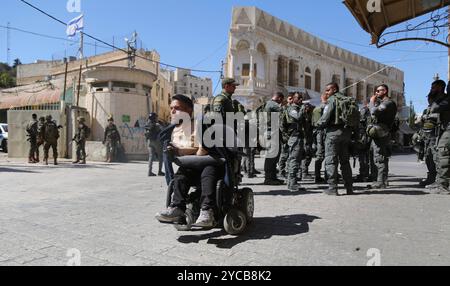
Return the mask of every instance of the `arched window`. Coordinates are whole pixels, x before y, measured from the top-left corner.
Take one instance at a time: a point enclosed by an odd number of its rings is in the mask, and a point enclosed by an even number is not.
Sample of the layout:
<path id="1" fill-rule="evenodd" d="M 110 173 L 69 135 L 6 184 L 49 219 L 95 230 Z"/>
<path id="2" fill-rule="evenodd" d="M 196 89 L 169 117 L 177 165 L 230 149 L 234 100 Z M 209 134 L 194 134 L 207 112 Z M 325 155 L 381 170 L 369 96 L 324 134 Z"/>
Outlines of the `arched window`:
<path id="1" fill-rule="evenodd" d="M 321 71 L 318 69 L 316 69 L 315 74 L 315 91 L 320 93 L 321 91 Z"/>
<path id="2" fill-rule="evenodd" d="M 305 72 L 305 88 L 311 90 L 312 86 L 312 82 L 311 69 L 308 67 L 306 67 Z"/>

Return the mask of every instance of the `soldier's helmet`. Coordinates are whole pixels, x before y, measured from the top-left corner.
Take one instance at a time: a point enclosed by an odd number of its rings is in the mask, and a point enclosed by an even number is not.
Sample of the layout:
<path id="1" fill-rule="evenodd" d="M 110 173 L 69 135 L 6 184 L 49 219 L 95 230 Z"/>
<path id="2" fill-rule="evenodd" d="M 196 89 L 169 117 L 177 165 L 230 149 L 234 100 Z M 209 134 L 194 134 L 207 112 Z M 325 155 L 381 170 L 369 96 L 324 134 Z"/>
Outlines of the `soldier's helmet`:
<path id="1" fill-rule="evenodd" d="M 109 115 L 108 122 L 114 122 L 114 119 L 112 115 L 110 117 Z"/>
<path id="2" fill-rule="evenodd" d="M 86 121 L 87 120 L 83 117 L 78 117 L 77 121 L 80 123 L 85 123 Z"/>
<path id="3" fill-rule="evenodd" d="M 48 121 L 52 121 L 52 119 L 53 119 L 51 115 L 47 115 L 45 119 Z"/>
<path id="4" fill-rule="evenodd" d="M 150 113 L 148 118 L 149 120 L 153 120 L 153 121 L 157 120 L 158 116 L 156 113 Z"/>

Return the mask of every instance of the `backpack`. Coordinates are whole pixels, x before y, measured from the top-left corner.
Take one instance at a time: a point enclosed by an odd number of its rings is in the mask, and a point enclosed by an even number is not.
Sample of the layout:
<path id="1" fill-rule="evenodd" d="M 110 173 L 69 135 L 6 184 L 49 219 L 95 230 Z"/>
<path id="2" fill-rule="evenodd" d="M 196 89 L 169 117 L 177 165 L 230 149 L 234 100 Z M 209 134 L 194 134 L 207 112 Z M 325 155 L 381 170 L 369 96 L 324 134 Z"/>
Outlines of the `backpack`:
<path id="1" fill-rule="evenodd" d="M 317 106 L 313 111 L 312 120 L 312 124 L 315 128 L 317 125 L 317 124 L 320 120 L 322 116 L 323 112 L 323 107 L 321 106 Z"/>
<path id="2" fill-rule="evenodd" d="M 59 139 L 59 132 L 57 124 L 53 122 L 51 123 L 47 123 L 45 127 L 45 136 L 46 140 L 55 140 Z"/>
<path id="3" fill-rule="evenodd" d="M 345 96 L 339 93 L 335 95 L 336 104 L 335 123 L 337 125 L 344 125 L 351 128 L 358 128 L 360 123 L 361 113 L 360 115 L 360 110 L 357 103 L 355 99 L 351 97 Z"/>

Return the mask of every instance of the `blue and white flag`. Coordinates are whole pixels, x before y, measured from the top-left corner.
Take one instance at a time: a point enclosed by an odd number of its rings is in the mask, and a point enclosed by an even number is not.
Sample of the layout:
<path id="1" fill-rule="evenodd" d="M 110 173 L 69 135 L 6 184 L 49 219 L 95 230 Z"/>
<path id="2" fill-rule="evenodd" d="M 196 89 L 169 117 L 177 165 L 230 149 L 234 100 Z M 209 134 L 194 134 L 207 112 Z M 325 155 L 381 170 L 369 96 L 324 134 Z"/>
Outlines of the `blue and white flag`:
<path id="1" fill-rule="evenodd" d="M 82 31 L 84 27 L 84 16 L 83 14 L 79 16 L 72 20 L 68 23 L 66 32 L 68 37 L 71 38 L 75 37 L 77 32 Z"/>

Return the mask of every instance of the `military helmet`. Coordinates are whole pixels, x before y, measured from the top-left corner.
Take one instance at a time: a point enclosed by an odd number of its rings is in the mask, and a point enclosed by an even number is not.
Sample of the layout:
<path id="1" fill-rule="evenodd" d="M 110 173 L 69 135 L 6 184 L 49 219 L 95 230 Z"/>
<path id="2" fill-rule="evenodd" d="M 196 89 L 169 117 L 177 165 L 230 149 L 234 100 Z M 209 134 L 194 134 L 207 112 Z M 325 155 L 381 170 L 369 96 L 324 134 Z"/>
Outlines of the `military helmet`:
<path id="1" fill-rule="evenodd" d="M 108 122 L 114 122 L 114 119 L 112 115 L 108 117 Z"/>
<path id="2" fill-rule="evenodd" d="M 150 113 L 148 119 L 151 120 L 157 120 L 158 116 L 156 113 Z"/>
<path id="3" fill-rule="evenodd" d="M 83 117 L 79 117 L 78 116 L 77 121 L 81 123 L 85 123 L 86 121 L 87 120 Z"/>
<path id="4" fill-rule="evenodd" d="M 44 118 L 48 121 L 51 121 L 53 119 L 51 115 L 48 115 Z"/>

